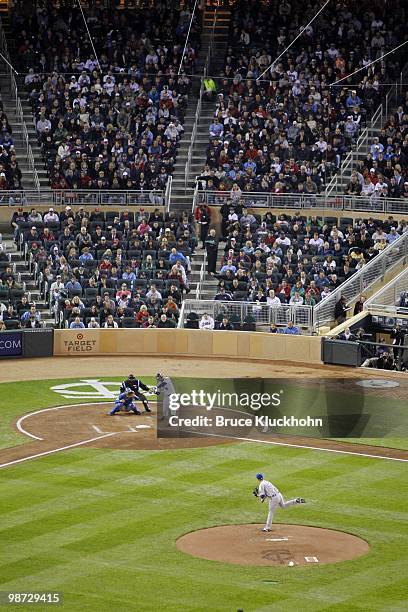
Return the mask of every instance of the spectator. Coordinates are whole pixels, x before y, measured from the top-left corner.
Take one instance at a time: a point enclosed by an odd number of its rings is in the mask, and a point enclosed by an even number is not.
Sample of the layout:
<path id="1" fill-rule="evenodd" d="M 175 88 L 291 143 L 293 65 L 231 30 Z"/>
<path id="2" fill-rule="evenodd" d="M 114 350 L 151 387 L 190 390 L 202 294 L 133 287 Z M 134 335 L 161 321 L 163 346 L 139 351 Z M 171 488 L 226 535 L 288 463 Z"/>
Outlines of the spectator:
<path id="1" fill-rule="evenodd" d="M 207 257 L 207 265 L 208 272 L 212 277 L 216 271 L 217 258 L 218 254 L 218 239 L 216 235 L 215 229 L 211 229 L 205 241 L 205 245 Z"/>
<path id="2" fill-rule="evenodd" d="M 82 322 L 80 317 L 78 316 L 76 316 L 69 326 L 70 329 L 84 329 L 85 327 L 84 323 Z"/>
<path id="3" fill-rule="evenodd" d="M 223 331 L 226 330 L 233 330 L 233 327 L 228 318 L 229 317 L 223 317 L 223 318 L 218 327 L 218 329 Z"/>
<path id="4" fill-rule="evenodd" d="M 102 327 L 105 328 L 113 328 L 117 329 L 118 328 L 118 324 L 114 319 L 112 314 L 108 314 L 108 315 Z"/>
<path id="5" fill-rule="evenodd" d="M 365 300 L 366 302 L 366 296 L 362 294 L 356 302 L 354 307 L 353 316 L 355 316 L 361 312 L 363 311 Z"/>
<path id="6" fill-rule="evenodd" d="M 176 327 L 176 324 L 171 319 L 167 317 L 167 315 L 163 313 L 161 315 L 157 325 L 158 328 L 172 328 Z"/>
<path id="7" fill-rule="evenodd" d="M 97 322 L 95 317 L 91 317 L 88 323 L 87 327 L 91 329 L 95 329 L 100 328 L 100 326 L 98 322 Z"/>
<path id="8" fill-rule="evenodd" d="M 347 306 L 346 298 L 343 295 L 335 305 L 334 316 L 337 324 L 339 324 L 343 323 L 346 319 L 347 314 L 348 310 L 351 310 Z"/>
<path id="9" fill-rule="evenodd" d="M 340 333 L 338 337 L 339 339 L 347 341 L 356 341 L 357 337 L 352 333 L 349 327 L 348 327 L 343 331 L 345 332 Z"/>
<path id="10" fill-rule="evenodd" d="M 214 329 L 214 319 L 206 313 L 204 313 L 199 323 L 199 329 L 203 329 L 212 330 Z"/>
<path id="11" fill-rule="evenodd" d="M 283 329 L 283 333 L 289 335 L 300 335 L 300 330 L 297 326 L 296 327 L 292 321 L 290 321 L 286 324 L 288 325 Z"/>

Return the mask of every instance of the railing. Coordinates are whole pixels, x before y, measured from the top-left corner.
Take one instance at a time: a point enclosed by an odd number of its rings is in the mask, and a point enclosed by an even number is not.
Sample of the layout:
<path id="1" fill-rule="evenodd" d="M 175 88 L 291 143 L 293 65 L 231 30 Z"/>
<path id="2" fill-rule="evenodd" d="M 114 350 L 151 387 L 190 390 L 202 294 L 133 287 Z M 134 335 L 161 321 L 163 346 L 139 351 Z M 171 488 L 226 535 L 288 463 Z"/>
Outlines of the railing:
<path id="1" fill-rule="evenodd" d="M 171 203 L 172 184 L 173 178 L 172 180 L 172 176 L 169 176 L 167 181 L 166 186 L 164 197 L 164 203 L 166 212 L 169 212 Z"/>
<path id="2" fill-rule="evenodd" d="M 18 89 L 13 70 L 8 63 L 4 62 L 5 69 L 9 76 L 10 82 L 10 90 L 14 99 L 14 104 L 17 121 L 21 124 L 22 130 L 23 148 L 25 148 L 25 152 L 32 177 L 32 181 L 35 189 L 38 193 L 40 190 L 40 184 L 37 171 L 35 165 L 34 158 L 23 113 L 20 99 L 18 93 Z M 0 46 L 1 52 L 6 60 L 10 61 L 6 37 L 3 28 L 2 23 L 0 18 Z"/>
<path id="3" fill-rule="evenodd" d="M 408 307 L 403 306 L 399 306 L 400 297 L 403 292 L 408 292 L 408 268 L 400 273 L 397 277 L 392 280 L 365 302 L 364 309 L 368 311 L 376 311 L 380 310 L 386 314 L 395 315 L 404 313 L 408 315 Z"/>
<path id="4" fill-rule="evenodd" d="M 253 317 L 257 325 L 269 326 L 275 324 L 279 327 L 286 326 L 289 321 L 291 321 L 306 333 L 313 334 L 313 310 L 311 306 L 295 306 L 287 304 L 272 307 L 266 304 L 257 302 L 235 302 L 229 301 L 223 302 L 216 300 L 185 300 L 180 314 L 179 327 L 184 327 L 184 322 L 188 317 L 189 314 L 193 312 L 200 316 L 207 313 L 215 319 L 220 315 L 228 317 L 229 319 L 243 322 L 247 316 Z"/>
<path id="5" fill-rule="evenodd" d="M 330 212 L 352 211 L 374 213 L 408 213 L 408 201 L 403 198 L 384 198 L 360 196 L 337 196 L 328 197 L 324 194 L 307 195 L 289 194 L 279 194 L 267 192 L 242 192 L 240 203 L 250 208 L 278 208 L 311 210 L 315 208 L 324 209 Z M 194 193 L 193 212 L 196 206 L 203 203 L 214 206 L 220 206 L 225 203 L 231 202 L 230 191 L 223 192 L 219 191 L 201 191 L 197 189 Z"/>
<path id="6" fill-rule="evenodd" d="M 191 213 L 194 214 L 194 212 L 198 204 L 199 192 L 198 183 L 196 182 L 193 195 L 192 208 Z"/>
<path id="7" fill-rule="evenodd" d="M 207 262 L 206 261 L 206 253 L 204 250 L 204 256 L 202 264 L 200 270 L 200 275 L 196 290 L 196 300 L 200 300 L 203 286 L 205 279 Z"/>
<path id="8" fill-rule="evenodd" d="M 391 244 L 390 244 L 380 253 L 328 296 L 314 307 L 313 318 L 314 329 L 317 329 L 322 326 L 331 323 L 334 319 L 334 312 L 335 306 L 341 297 L 345 297 L 348 304 L 352 303 L 356 298 L 385 276 L 393 267 L 407 259 L 408 255 L 408 231 Z"/>
<path id="9" fill-rule="evenodd" d="M 165 192 L 156 190 L 150 192 L 146 191 L 126 191 L 122 190 L 114 191 L 70 190 L 23 190 L 21 191 L 0 191 L 0 204 L 12 206 L 24 206 L 31 205 L 35 206 L 46 205 L 50 206 L 79 205 L 84 206 L 88 205 L 95 206 L 119 206 L 128 207 L 145 205 L 148 206 L 164 206 L 166 201 Z M 171 182 L 169 188 L 169 198 L 171 191 Z"/>

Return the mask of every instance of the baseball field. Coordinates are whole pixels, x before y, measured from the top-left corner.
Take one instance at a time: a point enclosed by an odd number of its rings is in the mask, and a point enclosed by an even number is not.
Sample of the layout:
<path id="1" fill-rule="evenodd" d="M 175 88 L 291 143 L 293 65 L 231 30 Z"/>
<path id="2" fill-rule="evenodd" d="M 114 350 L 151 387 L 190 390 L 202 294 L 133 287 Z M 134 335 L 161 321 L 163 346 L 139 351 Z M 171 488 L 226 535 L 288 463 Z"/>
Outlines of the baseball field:
<path id="1" fill-rule="evenodd" d="M 151 448 L 146 430 L 137 428 L 137 417 L 123 417 L 114 431 L 105 424 L 109 419 L 106 414 L 121 377 L 98 378 L 106 392 L 80 386 L 80 378 L 1 383 L 0 462 L 0 592 L 5 593 L 61 593 L 64 610 L 111 610 L 228 611 L 289 611 L 296 610 L 393 611 L 406 610 L 406 568 L 408 563 L 407 496 L 406 462 L 381 452 L 379 457 L 250 442 L 225 442 L 189 448 Z M 231 564 L 199 558 L 178 550 L 177 540 L 189 532 L 222 525 L 263 524 L 267 511 L 251 494 L 257 472 L 262 472 L 288 497 L 305 496 L 307 504 L 276 512 L 276 522 L 325 528 L 353 534 L 368 543 L 369 552 L 353 560 L 324 565 L 316 563 L 290 567 L 287 563 L 270 566 Z M 387 440 L 387 447 L 407 447 L 397 435 Z M 370 444 L 385 445 L 384 440 L 370 440 Z M 20 610 L 32 609 L 32 605 L 18 604 Z M 53 607 L 36 604 L 37 610 Z M 153 378 L 142 378 L 152 384 Z"/>

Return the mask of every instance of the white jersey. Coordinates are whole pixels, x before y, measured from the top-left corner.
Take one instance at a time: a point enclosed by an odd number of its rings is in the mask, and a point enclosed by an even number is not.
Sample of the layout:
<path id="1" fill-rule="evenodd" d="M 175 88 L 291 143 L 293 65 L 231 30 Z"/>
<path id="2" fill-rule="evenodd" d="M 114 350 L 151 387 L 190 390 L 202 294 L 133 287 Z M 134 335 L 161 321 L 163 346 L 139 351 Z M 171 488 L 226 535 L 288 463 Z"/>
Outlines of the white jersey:
<path id="1" fill-rule="evenodd" d="M 265 496 L 269 498 L 272 498 L 276 496 L 280 495 L 280 493 L 278 489 L 270 482 L 265 480 L 262 480 L 259 486 L 259 496 Z"/>

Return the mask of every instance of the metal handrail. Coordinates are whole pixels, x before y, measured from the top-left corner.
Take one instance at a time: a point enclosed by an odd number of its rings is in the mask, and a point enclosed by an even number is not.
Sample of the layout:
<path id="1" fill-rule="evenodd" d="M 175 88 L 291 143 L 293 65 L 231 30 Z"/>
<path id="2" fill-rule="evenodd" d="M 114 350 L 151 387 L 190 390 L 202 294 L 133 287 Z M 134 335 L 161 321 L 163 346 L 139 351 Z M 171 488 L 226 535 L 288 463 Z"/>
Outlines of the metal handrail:
<path id="1" fill-rule="evenodd" d="M 385 311 L 388 314 L 398 314 L 402 308 L 408 309 L 405 307 L 400 307 L 396 304 L 401 293 L 408 290 L 408 267 L 367 300 L 364 304 L 364 310 L 370 311 L 377 310 Z"/>
<path id="2" fill-rule="evenodd" d="M 185 305 L 185 301 L 183 301 L 181 306 L 179 314 L 179 318 L 177 326 L 180 330 L 180 328 L 184 328 L 184 315 Z"/>
<path id="3" fill-rule="evenodd" d="M 323 209 L 329 215 L 344 212 L 356 212 L 401 214 L 408 213 L 408 201 L 404 198 L 379 198 L 376 194 L 370 197 L 362 196 L 335 195 L 328 197 L 325 193 L 308 195 L 288 194 L 278 194 L 267 192 L 243 192 L 240 200 L 240 204 L 245 204 L 248 208 L 295 209 L 307 210 L 311 214 L 317 209 Z M 205 203 L 212 206 L 220 206 L 225 203 L 231 203 L 230 191 L 202 191 L 197 189 L 194 194 L 194 209 L 198 204 Z"/>
<path id="4" fill-rule="evenodd" d="M 193 198 L 192 207 L 191 213 L 194 214 L 196 207 L 197 207 L 199 190 L 198 187 L 198 183 L 196 183 L 194 190 Z"/>
<path id="5" fill-rule="evenodd" d="M 160 207 L 166 205 L 166 193 L 162 190 L 158 190 L 154 192 L 139 190 L 135 191 L 117 190 L 96 191 L 92 190 L 75 190 L 71 189 L 63 190 L 30 190 L 0 191 L 0 204 L 7 204 L 10 206 L 40 205 L 59 206 L 69 205 L 94 206 L 108 206 L 131 207 L 143 205 L 149 206 L 154 205 Z M 169 182 L 167 195 L 169 203 L 171 196 L 171 181 Z"/>
<path id="6" fill-rule="evenodd" d="M 347 280 L 328 296 L 314 307 L 313 316 L 313 323 L 315 329 L 334 321 L 334 309 L 336 304 L 342 296 L 346 298 L 347 304 L 351 304 L 358 296 L 371 287 L 380 280 L 384 278 L 386 273 L 390 271 L 394 266 L 404 261 L 408 256 L 408 231 L 395 241 L 387 246 L 386 248 Z"/>
<path id="7" fill-rule="evenodd" d="M 200 270 L 200 275 L 196 290 L 196 299 L 199 300 L 201 299 L 201 295 L 204 282 L 205 278 L 207 261 L 206 263 L 206 253 L 204 250 L 204 255 L 202 264 Z"/>
<path id="8" fill-rule="evenodd" d="M 165 192 L 164 196 L 164 200 L 165 208 L 166 212 L 169 212 L 170 208 L 171 200 L 172 186 L 172 182 L 173 180 L 171 175 L 170 174 L 167 180 Z"/>

